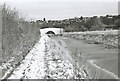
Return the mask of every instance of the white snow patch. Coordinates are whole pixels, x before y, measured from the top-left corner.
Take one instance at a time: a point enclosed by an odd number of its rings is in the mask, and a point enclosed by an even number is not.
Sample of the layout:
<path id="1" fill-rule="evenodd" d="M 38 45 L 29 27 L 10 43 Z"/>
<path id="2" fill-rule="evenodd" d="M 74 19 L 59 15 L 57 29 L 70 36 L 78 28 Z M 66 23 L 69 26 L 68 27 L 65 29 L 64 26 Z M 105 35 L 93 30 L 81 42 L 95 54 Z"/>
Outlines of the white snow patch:
<path id="1" fill-rule="evenodd" d="M 64 34 L 87 34 L 94 35 L 98 34 L 102 35 L 100 34 L 109 35 L 118 35 L 119 30 L 106 30 L 104 31 L 91 31 L 79 32 L 64 32 Z"/>
<path id="2" fill-rule="evenodd" d="M 45 70 L 44 63 L 44 57 L 45 53 L 44 55 L 45 47 L 45 41 L 47 41 L 48 37 L 47 36 L 43 36 L 39 41 L 28 54 L 25 58 L 26 59 L 22 61 L 20 66 L 16 69 L 15 69 L 13 73 L 8 79 L 22 79 L 20 78 L 29 79 L 27 78 L 32 79 L 39 79 L 44 78 L 45 73 L 44 70 Z"/>

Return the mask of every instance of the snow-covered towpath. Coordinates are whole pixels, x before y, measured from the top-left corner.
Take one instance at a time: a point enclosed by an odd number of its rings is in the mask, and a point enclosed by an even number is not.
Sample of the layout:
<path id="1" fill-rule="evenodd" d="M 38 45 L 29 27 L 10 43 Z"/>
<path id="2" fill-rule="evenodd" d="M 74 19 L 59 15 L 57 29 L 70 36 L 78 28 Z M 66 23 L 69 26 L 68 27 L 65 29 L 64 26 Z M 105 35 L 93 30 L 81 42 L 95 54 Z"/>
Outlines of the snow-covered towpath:
<path id="1" fill-rule="evenodd" d="M 81 75 L 84 75 L 83 73 L 81 74 L 81 72 L 76 69 L 67 59 L 67 56 L 70 60 L 70 56 L 67 54 L 69 53 L 66 49 L 65 43 L 61 41 L 62 40 L 58 41 L 53 40 L 47 36 L 43 36 L 30 52 L 25 58 L 25 60 L 23 60 L 18 68 L 15 69 L 12 74 L 8 79 L 80 79 L 84 77 Z"/>

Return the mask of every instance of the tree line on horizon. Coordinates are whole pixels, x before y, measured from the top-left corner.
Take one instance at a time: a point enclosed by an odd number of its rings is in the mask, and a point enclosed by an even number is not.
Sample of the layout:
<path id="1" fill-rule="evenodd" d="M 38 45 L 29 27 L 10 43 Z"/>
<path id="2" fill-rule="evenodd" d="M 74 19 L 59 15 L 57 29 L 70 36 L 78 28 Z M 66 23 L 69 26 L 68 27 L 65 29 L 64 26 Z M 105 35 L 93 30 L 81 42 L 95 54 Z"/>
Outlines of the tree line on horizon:
<path id="1" fill-rule="evenodd" d="M 45 21 L 46 19 L 44 18 L 42 22 L 42 20 L 38 20 L 34 22 L 37 23 L 37 27 L 40 28 L 46 28 L 51 27 L 55 28 L 53 27 L 60 28 L 64 28 L 66 32 L 86 31 L 93 31 L 100 30 L 115 29 L 119 29 L 120 27 L 120 15 L 105 15 L 107 16 L 103 16 L 97 17 L 99 16 L 87 17 L 82 17 L 84 16 L 72 18 L 63 20 L 51 20 Z"/>

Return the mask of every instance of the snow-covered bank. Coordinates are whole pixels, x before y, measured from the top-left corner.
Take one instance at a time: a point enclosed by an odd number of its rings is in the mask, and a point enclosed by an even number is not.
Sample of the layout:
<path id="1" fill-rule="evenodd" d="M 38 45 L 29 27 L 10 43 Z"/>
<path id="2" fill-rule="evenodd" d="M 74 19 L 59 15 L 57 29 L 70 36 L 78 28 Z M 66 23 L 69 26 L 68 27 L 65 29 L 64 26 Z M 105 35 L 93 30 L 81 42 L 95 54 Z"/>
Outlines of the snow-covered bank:
<path id="1" fill-rule="evenodd" d="M 47 71 L 46 69 L 47 75 L 46 73 L 47 78 L 56 79 L 79 79 L 86 78 L 85 75 L 85 73 L 81 71 L 82 70 L 76 68 L 75 66 L 71 64 L 72 60 L 71 56 L 70 55 L 68 49 L 67 51 L 67 47 L 64 41 L 60 40 L 56 41 L 58 40 L 53 40 L 53 39 L 49 41 L 46 43 L 47 48 L 46 51 L 48 53 L 45 53 L 46 55 L 45 59 L 46 63 L 45 63 L 47 67 Z"/>
<path id="2" fill-rule="evenodd" d="M 74 32 L 64 33 L 64 36 L 68 36 L 73 38 L 80 39 L 87 41 L 88 43 L 103 44 L 104 44 L 106 48 L 118 48 L 118 40 L 119 32 L 118 34 L 119 30 L 108 30 L 106 31 L 93 31 L 79 32 Z"/>
<path id="3" fill-rule="evenodd" d="M 45 76 L 44 71 L 45 70 L 44 63 L 44 57 L 45 53 L 44 55 L 45 47 L 45 40 L 47 40 L 47 36 L 43 36 L 45 37 L 42 37 L 39 41 L 30 52 L 25 58 L 25 60 L 23 60 L 18 68 L 14 70 L 13 74 L 8 78 L 11 79 L 18 79 L 22 78 L 27 79 L 35 79 L 44 78 L 44 74 Z"/>
<path id="4" fill-rule="evenodd" d="M 118 35 L 119 30 L 107 30 L 105 31 L 91 31 L 79 32 L 66 32 L 63 34 L 89 34 L 93 35 L 98 34 L 111 35 Z"/>
<path id="5" fill-rule="evenodd" d="M 39 41 L 27 55 L 23 61 L 21 62 L 20 63 L 20 64 L 12 73 L 8 79 L 78 79 L 85 78 L 85 73 L 83 72 L 79 69 L 79 70 L 75 68 L 75 66 L 71 64 L 72 63 L 67 60 L 70 59 L 71 59 L 72 62 L 71 56 L 70 58 L 69 53 L 66 48 L 67 48 L 65 44 L 62 40 L 58 41 L 52 39 L 47 36 L 43 36 Z M 7 79 L 3 77 L 2 79 Z"/>

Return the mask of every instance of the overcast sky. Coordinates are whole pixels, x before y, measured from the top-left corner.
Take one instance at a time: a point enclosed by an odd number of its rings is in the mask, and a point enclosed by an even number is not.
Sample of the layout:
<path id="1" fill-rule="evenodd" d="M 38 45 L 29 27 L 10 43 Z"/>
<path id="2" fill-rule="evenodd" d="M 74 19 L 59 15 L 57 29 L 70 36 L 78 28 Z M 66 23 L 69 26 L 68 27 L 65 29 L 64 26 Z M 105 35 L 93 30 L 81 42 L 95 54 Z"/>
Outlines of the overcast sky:
<path id="1" fill-rule="evenodd" d="M 14 7 L 16 7 L 20 12 L 26 16 L 27 16 L 27 19 L 35 19 L 33 20 L 39 19 L 43 19 L 44 17 L 48 20 L 52 19 L 53 20 L 60 19 L 58 20 L 63 19 L 76 17 L 85 16 L 95 16 L 93 15 L 97 16 L 110 14 L 114 15 L 118 14 L 118 1 L 120 0 L 2 0 L 2 1 L 7 3 L 7 4 L 13 8 Z"/>

